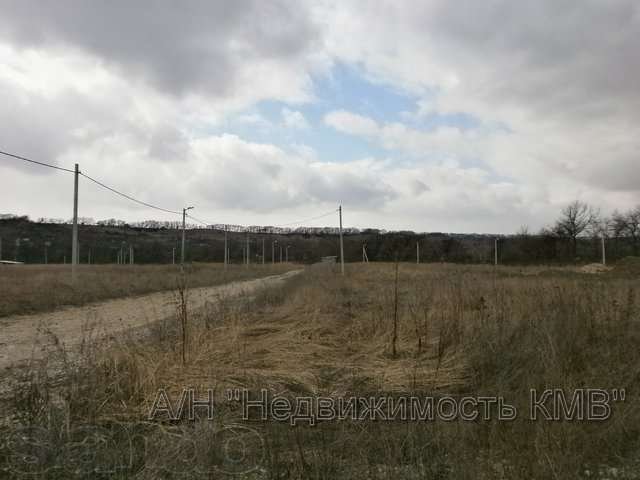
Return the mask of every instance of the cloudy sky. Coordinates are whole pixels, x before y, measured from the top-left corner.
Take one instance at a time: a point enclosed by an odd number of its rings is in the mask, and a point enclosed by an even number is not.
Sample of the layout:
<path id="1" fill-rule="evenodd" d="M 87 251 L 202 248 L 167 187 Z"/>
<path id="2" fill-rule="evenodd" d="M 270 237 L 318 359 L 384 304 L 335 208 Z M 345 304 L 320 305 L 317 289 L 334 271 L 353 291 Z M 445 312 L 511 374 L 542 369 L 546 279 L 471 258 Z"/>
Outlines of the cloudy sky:
<path id="1" fill-rule="evenodd" d="M 514 1 L 262 1 L 258 0 L 109 2 L 1 0 L 0 29 L 0 149 L 68 168 L 79 162 L 81 171 L 140 199 L 173 210 L 194 204 L 194 215 L 212 222 L 246 224 L 280 224 L 321 214 L 344 204 L 346 226 L 462 232 L 513 232 L 525 223 L 535 230 L 552 221 L 562 206 L 575 198 L 590 202 L 607 212 L 640 204 L 640 5 L 634 0 Z M 72 211 L 72 175 L 0 156 L 0 212 L 69 219 Z M 80 215 L 97 218 L 174 219 L 171 215 L 146 209 L 81 180 Z M 335 220 L 326 217 L 310 225 L 332 224 Z"/>

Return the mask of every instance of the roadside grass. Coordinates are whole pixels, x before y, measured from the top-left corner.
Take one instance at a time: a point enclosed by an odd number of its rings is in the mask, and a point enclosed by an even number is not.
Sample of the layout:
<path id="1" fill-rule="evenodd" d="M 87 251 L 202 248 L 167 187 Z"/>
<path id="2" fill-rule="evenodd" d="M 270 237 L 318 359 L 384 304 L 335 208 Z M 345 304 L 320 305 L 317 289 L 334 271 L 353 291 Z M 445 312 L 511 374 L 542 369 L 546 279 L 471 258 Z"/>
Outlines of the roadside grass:
<path id="1" fill-rule="evenodd" d="M 364 478 L 509 479 L 637 478 L 640 471 L 640 302 L 638 276 L 615 271 L 594 275 L 559 269 L 399 264 L 397 299 L 395 295 L 394 264 L 373 264 L 349 265 L 344 278 L 329 266 L 312 267 L 278 287 L 267 288 L 250 298 L 222 298 L 201 311 L 190 313 L 182 363 L 182 326 L 178 320 L 155 323 L 144 337 L 131 335 L 107 349 L 89 345 L 79 364 L 69 359 L 55 376 L 42 364 L 21 373 L 25 377 L 8 402 L 0 464 L 13 477 L 17 467 L 46 469 L 43 478 L 98 477 L 101 472 L 89 471 L 95 465 L 127 464 L 108 478 Z M 237 403 L 227 401 L 228 390 L 247 389 L 253 399 L 264 389 L 285 398 L 325 396 L 337 399 L 351 396 L 400 399 L 404 396 L 500 396 L 519 409 L 517 419 L 499 422 L 495 410 L 490 420 L 463 421 L 337 420 L 310 425 L 257 419 L 242 421 Z M 605 421 L 532 421 L 529 417 L 530 389 L 563 388 L 569 395 L 578 388 L 625 389 L 626 399 L 611 403 L 612 417 Z M 146 419 L 159 390 L 164 388 L 175 404 L 184 388 L 194 388 L 202 399 L 211 388 L 217 406 L 214 421 Z M 242 447 L 240 457 L 229 454 L 229 433 Z M 82 457 L 77 435 L 91 446 L 92 456 Z M 393 350 L 394 312 L 397 303 L 395 356 Z M 40 449 L 27 442 L 23 438 L 39 439 Z M 80 427 L 92 426 L 91 436 Z"/>

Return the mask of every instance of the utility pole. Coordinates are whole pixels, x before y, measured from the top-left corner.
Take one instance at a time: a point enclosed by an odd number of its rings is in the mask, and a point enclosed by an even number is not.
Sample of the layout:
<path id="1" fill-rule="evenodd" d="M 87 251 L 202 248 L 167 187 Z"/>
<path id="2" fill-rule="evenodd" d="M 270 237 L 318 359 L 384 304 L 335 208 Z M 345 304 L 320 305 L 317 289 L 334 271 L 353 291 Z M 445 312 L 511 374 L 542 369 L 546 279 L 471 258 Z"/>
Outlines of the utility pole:
<path id="1" fill-rule="evenodd" d="M 339 236 L 340 246 L 341 268 L 341 274 L 344 275 L 344 251 L 343 242 L 342 221 L 342 206 L 340 205 L 338 210 L 339 212 Z"/>
<path id="2" fill-rule="evenodd" d="M 419 264 L 420 262 L 420 255 L 419 242 L 416 242 L 416 263 Z"/>
<path id="3" fill-rule="evenodd" d="M 189 210 L 195 208 L 192 206 L 184 208 L 183 209 L 183 214 L 182 231 L 181 254 L 181 268 L 184 268 L 185 256 L 185 249 L 186 227 L 186 212 Z"/>
<path id="4" fill-rule="evenodd" d="M 604 234 L 601 239 L 602 253 L 602 264 L 605 265 L 606 265 L 606 252 L 605 239 Z"/>
<path id="5" fill-rule="evenodd" d="M 74 172 L 74 196 L 73 215 L 72 238 L 72 282 L 75 283 L 76 277 L 76 270 L 78 262 L 78 188 L 79 170 L 79 166 L 76 162 Z"/>
<path id="6" fill-rule="evenodd" d="M 265 239 L 263 236 L 262 241 L 262 263 L 264 266 L 265 262 Z"/>
<path id="7" fill-rule="evenodd" d="M 250 267 L 249 266 L 250 260 L 249 255 L 250 257 L 250 253 L 249 238 L 248 232 L 247 230 L 246 239 L 246 268 Z"/>
<path id="8" fill-rule="evenodd" d="M 175 265 L 175 247 L 173 247 L 172 250 L 172 264 Z"/>
<path id="9" fill-rule="evenodd" d="M 227 267 L 227 246 L 228 242 L 227 235 L 227 226 L 225 223 L 224 232 L 224 268 L 226 271 Z"/>

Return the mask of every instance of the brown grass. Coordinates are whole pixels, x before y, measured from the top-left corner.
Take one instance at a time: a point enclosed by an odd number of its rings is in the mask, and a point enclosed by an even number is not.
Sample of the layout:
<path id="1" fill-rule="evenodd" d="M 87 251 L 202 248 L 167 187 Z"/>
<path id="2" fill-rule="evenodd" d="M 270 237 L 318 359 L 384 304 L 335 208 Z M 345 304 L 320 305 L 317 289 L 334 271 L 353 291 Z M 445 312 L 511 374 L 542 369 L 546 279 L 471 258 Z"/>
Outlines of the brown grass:
<path id="1" fill-rule="evenodd" d="M 76 284 L 71 283 L 71 265 L 0 265 L 0 317 L 15 314 L 23 314 L 45 311 L 68 305 L 81 305 L 96 301 L 174 289 L 178 286 L 180 268 L 176 265 L 79 265 Z M 222 264 L 193 264 L 186 267 L 188 271 L 187 279 L 189 287 L 210 286 L 237 280 L 244 280 L 286 271 L 292 269 L 290 265 L 283 264 L 269 265 L 252 265 L 250 269 L 237 265 L 229 265 L 226 273 Z"/>
<path id="2" fill-rule="evenodd" d="M 175 324 L 158 326 L 143 340 L 125 338 L 117 348 L 89 355 L 85 366 L 70 369 L 64 382 L 29 378 L 12 408 L 23 425 L 44 425 L 59 436 L 69 424 L 98 423 L 117 419 L 136 422 L 136 433 L 145 438 L 150 449 L 135 449 L 133 470 L 139 478 L 169 478 L 167 466 L 191 476 L 196 466 L 219 465 L 217 456 L 180 463 L 179 440 L 173 440 L 173 455 L 163 455 L 158 434 L 139 426 L 160 387 L 177 394 L 184 387 L 215 388 L 219 402 L 217 423 L 238 422 L 238 411 L 223 401 L 225 388 L 268 389 L 286 396 L 382 396 L 447 394 L 502 395 L 526 416 L 530 388 L 626 388 L 627 400 L 613 405 L 613 416 L 608 422 L 533 422 L 523 417 L 511 422 L 407 422 L 335 421 L 310 427 L 270 421 L 249 423 L 264 438 L 262 469 L 244 478 L 440 478 L 444 479 L 637 478 L 640 441 L 640 352 L 639 287 L 636 277 L 610 273 L 586 275 L 567 269 L 520 268 L 443 265 L 400 265 L 396 356 L 392 351 L 395 306 L 394 267 L 390 264 L 349 265 L 346 279 L 325 267 L 311 268 L 282 288 L 270 289 L 242 302 L 226 300 L 192 316 L 186 365 L 182 366 L 180 329 Z M 175 436 L 219 451 L 206 435 L 215 423 L 186 420 L 173 425 L 153 424 L 176 429 Z"/>

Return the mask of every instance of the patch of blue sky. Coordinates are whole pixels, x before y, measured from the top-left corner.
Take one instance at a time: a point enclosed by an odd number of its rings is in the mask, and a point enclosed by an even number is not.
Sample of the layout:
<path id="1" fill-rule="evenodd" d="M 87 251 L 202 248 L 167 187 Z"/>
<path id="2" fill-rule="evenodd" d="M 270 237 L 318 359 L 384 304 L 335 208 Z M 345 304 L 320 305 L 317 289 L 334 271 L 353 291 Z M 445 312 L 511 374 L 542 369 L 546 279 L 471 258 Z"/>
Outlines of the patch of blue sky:
<path id="1" fill-rule="evenodd" d="M 315 93 L 318 99 L 314 106 L 323 114 L 333 110 L 345 110 L 371 118 L 380 123 L 386 123 L 394 121 L 402 121 L 403 112 L 415 110 L 419 97 L 388 84 L 373 81 L 369 76 L 358 67 L 337 63 L 328 75 L 316 78 L 314 82 Z"/>
<path id="2" fill-rule="evenodd" d="M 396 159 L 399 164 L 407 162 L 414 156 L 396 150 L 388 151 L 375 140 L 340 132 L 325 124 L 324 118 L 327 113 L 337 110 L 344 110 L 373 119 L 380 125 L 397 122 L 422 131 L 433 130 L 443 126 L 458 128 L 462 130 L 473 129 L 486 129 L 477 118 L 465 113 L 416 115 L 419 97 L 394 86 L 374 80 L 358 67 L 337 63 L 329 74 L 314 78 L 313 101 L 300 104 L 288 104 L 280 101 L 270 100 L 261 101 L 250 109 L 232 117 L 225 124 L 215 128 L 211 133 L 231 132 L 249 141 L 274 144 L 288 151 L 292 145 L 306 145 L 315 151 L 320 161 L 347 162 L 368 157 Z M 300 111 L 309 124 L 309 128 L 294 128 L 284 124 L 283 109 Z"/>

